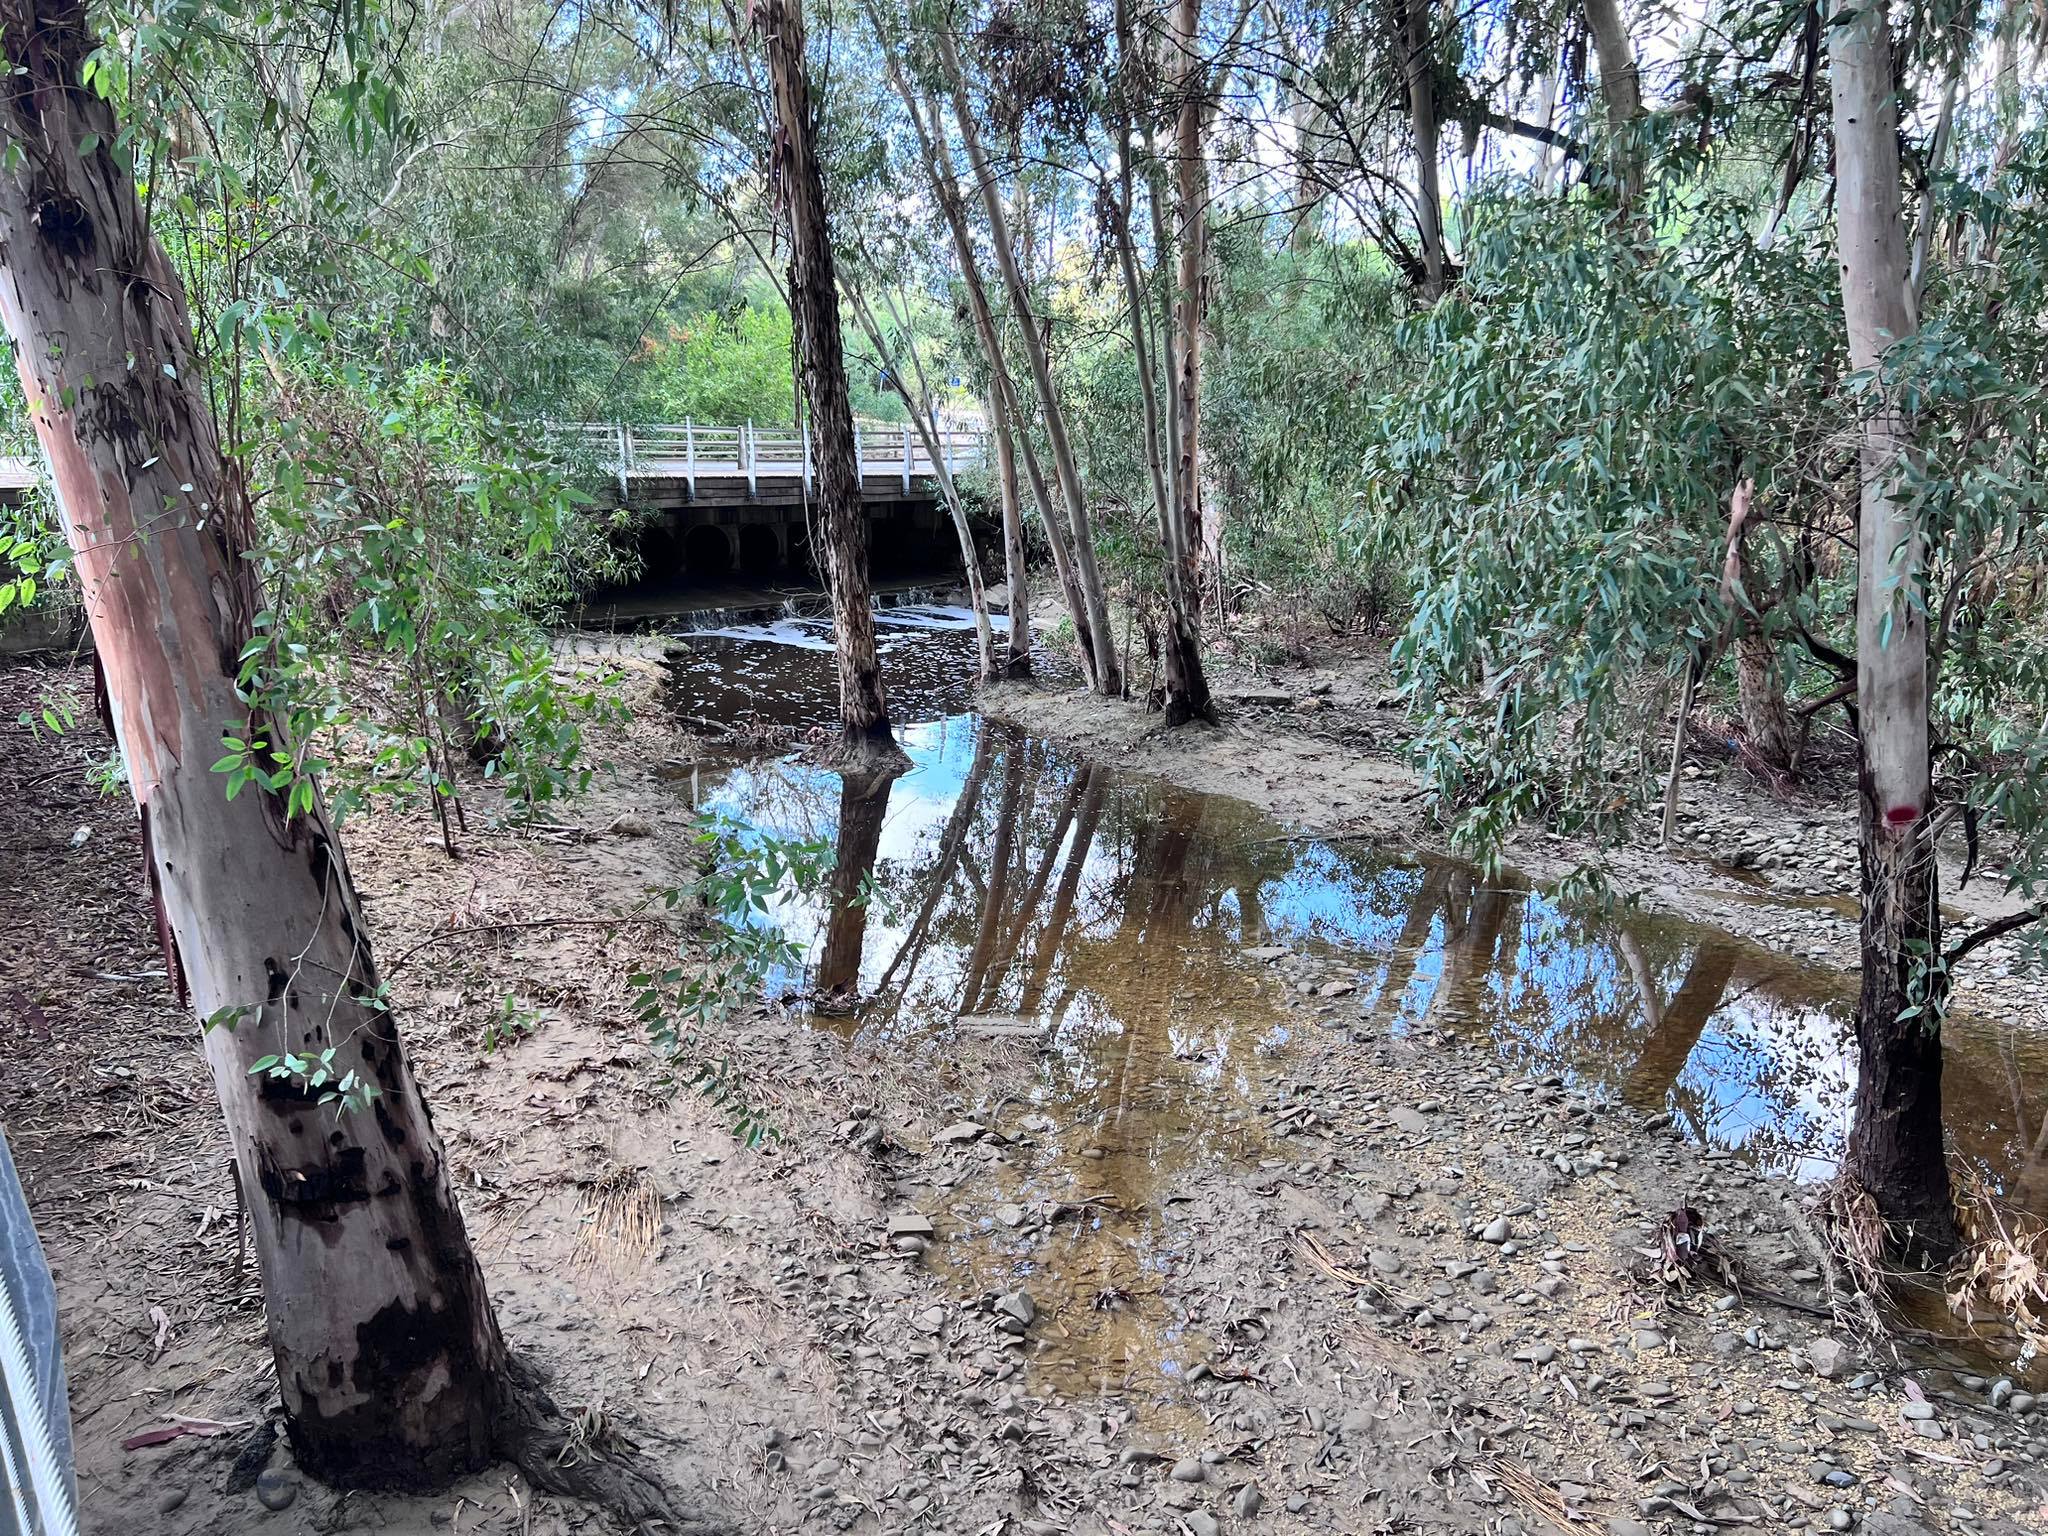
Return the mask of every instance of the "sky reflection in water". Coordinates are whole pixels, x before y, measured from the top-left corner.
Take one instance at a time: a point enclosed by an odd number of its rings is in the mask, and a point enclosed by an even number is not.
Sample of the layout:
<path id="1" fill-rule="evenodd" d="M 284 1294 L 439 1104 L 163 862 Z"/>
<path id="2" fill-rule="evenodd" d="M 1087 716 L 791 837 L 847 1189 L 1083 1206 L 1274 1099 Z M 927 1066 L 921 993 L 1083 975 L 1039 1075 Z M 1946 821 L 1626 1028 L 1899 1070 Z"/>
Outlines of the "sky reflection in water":
<path id="1" fill-rule="evenodd" d="M 1744 1153 L 1766 1168 L 1810 1178 L 1830 1172 L 1847 1124 L 1854 1067 L 1846 1028 L 1852 1001 L 1836 979 L 1700 925 L 1637 915 L 1589 916 L 1563 910 L 1511 878 L 1489 886 L 1470 865 L 1292 837 L 1245 804 L 1116 773 L 999 725 L 957 715 L 902 730 L 915 771 L 867 793 L 822 770 L 785 762 L 735 771 L 711 796 L 711 807 L 768 831 L 843 841 L 836 897 L 787 902 L 778 919 L 806 947 L 815 986 L 865 998 L 856 1027 L 873 1044 L 943 1053 L 966 1015 L 969 1035 L 1042 1033 L 1040 1101 L 1110 1119 L 1141 1097 L 1173 1121 L 1199 1122 L 1186 1100 L 1226 1086 L 1254 1095 L 1253 1055 L 1292 1022 L 1273 967 L 1244 951 L 1271 945 L 1312 951 L 1357 980 L 1357 994 L 1333 1004 L 1396 1030 L 1486 1030 L 1516 1072 L 1559 1072 L 1611 1098 L 1672 1111 L 1690 1136 Z M 1960 1146 L 2004 1177 L 2028 1163 L 2015 1114 L 2040 1115 L 2041 1042 L 2002 1040 L 1991 1027 L 1960 1019 L 1952 1030 L 1948 1098 Z M 871 869 L 880 898 L 867 906 L 847 899 Z"/>

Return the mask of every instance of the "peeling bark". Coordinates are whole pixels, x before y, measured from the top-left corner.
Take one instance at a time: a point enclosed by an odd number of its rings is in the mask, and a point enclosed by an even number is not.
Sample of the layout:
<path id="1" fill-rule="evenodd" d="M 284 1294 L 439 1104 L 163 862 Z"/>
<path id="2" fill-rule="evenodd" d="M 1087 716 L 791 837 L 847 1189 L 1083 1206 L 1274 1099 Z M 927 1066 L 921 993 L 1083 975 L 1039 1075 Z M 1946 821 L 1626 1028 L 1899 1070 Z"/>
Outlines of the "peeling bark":
<path id="1" fill-rule="evenodd" d="M 446 1160 L 380 988 L 349 868 L 321 807 L 290 817 L 281 798 L 251 786 L 231 799 L 212 766 L 227 735 L 290 745 L 236 690 L 256 602 L 248 572 L 249 511 L 234 468 L 223 459 L 194 350 L 182 284 L 149 232 L 109 104 L 79 83 L 82 63 L 99 43 L 82 4 L 10 0 L 0 7 L 0 42 L 17 67 L 5 99 L 5 133 L 17 155 L 0 177 L 0 304 L 70 542 L 138 812 L 173 965 L 207 1030 L 203 1040 L 250 1214 L 280 1392 L 299 1464 L 320 1479 L 354 1485 L 422 1485 L 443 1481 L 487 1462 L 507 1395 L 505 1350 L 452 1193 Z M 251 1072 L 260 1057 L 333 1050 L 333 1075 L 354 1071 L 378 1093 L 366 1110 L 345 1110 L 302 1081 Z"/>

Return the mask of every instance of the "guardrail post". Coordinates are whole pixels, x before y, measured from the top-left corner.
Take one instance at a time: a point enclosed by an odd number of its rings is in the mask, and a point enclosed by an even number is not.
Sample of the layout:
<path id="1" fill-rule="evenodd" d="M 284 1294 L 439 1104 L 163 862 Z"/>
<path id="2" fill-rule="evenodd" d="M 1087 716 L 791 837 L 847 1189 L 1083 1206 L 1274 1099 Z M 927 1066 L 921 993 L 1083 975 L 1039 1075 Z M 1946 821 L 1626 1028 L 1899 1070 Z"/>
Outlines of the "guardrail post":
<path id="1" fill-rule="evenodd" d="M 689 498 L 693 503 L 697 498 L 697 477 L 696 448 L 693 420 L 686 417 L 685 425 L 686 471 L 686 480 Z"/>
<path id="2" fill-rule="evenodd" d="M 800 425 L 799 429 L 802 443 L 802 466 L 803 486 L 806 499 L 810 496 L 812 488 L 813 467 L 812 458 L 812 442 L 808 430 Z"/>
<path id="3" fill-rule="evenodd" d="M 911 488 L 912 468 L 912 428 L 907 424 L 903 429 L 902 490 L 907 498 Z"/>
<path id="4" fill-rule="evenodd" d="M 629 499 L 628 477 L 631 460 L 631 443 L 630 430 L 623 422 L 615 424 L 618 455 L 617 464 L 619 489 L 622 503 Z"/>
<path id="5" fill-rule="evenodd" d="M 857 479 L 864 482 L 865 476 L 865 465 L 862 429 L 857 421 L 853 429 L 857 475 Z"/>
<path id="6" fill-rule="evenodd" d="M 758 485 L 754 425 L 750 419 L 745 425 L 741 439 L 740 449 L 747 480 L 750 498 L 758 496 Z"/>

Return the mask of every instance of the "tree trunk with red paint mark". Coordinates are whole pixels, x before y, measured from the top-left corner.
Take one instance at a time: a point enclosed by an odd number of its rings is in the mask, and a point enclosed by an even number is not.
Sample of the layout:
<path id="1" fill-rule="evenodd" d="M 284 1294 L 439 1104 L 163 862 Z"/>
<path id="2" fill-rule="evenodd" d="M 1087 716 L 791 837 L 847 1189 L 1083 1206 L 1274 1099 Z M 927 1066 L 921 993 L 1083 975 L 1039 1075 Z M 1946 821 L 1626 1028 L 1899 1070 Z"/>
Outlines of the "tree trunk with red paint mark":
<path id="1" fill-rule="evenodd" d="M 231 799 L 213 765 L 227 736 L 289 744 L 237 694 L 237 671 L 255 607 L 245 559 L 248 507 L 218 445 L 179 279 L 150 235 L 109 104 L 81 84 L 81 64 L 100 42 L 78 0 L 4 0 L 0 39 L 16 68 L 3 109 L 12 162 L 0 173 L 0 304 L 71 545 L 178 973 L 200 1018 L 237 1021 L 207 1029 L 204 1043 L 249 1211 L 280 1390 L 299 1463 L 315 1477 L 359 1486 L 442 1482 L 488 1461 L 508 1398 L 505 1351 L 451 1188 L 447 1162 L 380 989 L 350 872 L 322 809 L 287 816 L 282 798 L 251 787 Z M 376 1092 L 367 1109 L 345 1110 L 306 1081 L 251 1071 L 260 1057 L 331 1053 L 331 1075 L 353 1072 Z"/>
<path id="2" fill-rule="evenodd" d="M 1932 802 L 1927 633 L 1924 611 L 1908 596 L 1924 578 L 1925 552 L 1914 517 L 1891 493 L 1899 456 L 1911 450 L 1911 428 L 1896 397 L 1879 390 L 1864 419 L 1858 528 L 1857 695 L 1860 723 L 1861 983 L 1856 1018 L 1860 1070 L 1846 1169 L 1871 1194 L 1900 1247 L 1939 1257 L 1954 1251 L 1957 1238 L 1941 1111 L 1940 989 L 1926 969 L 1941 943 L 1936 860 L 1930 831 Z M 1912 333 L 1891 40 L 1885 12 L 1864 7 L 1830 30 L 1841 276 L 1851 363 L 1858 370 L 1874 369 L 1889 347 Z"/>

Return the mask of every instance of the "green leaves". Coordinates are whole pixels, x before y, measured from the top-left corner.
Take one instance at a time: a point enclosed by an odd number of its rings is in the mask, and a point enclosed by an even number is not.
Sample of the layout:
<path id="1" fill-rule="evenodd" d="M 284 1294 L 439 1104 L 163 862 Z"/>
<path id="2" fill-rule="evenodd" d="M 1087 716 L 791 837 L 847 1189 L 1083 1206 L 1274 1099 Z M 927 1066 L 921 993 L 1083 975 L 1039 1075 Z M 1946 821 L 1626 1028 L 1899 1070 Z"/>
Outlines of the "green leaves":
<path id="1" fill-rule="evenodd" d="M 1445 822 L 1467 849 L 1486 857 L 1524 816 L 1595 831 L 1614 825 L 1647 795 L 1656 773 L 1645 735 L 1659 728 L 1673 679 L 1700 645 L 1732 622 L 1720 591 L 1730 492 L 1751 476 L 1770 527 L 1798 528 L 1807 508 L 1828 505 L 1806 478 L 1840 416 L 1831 394 L 1842 368 L 1825 253 L 1756 250 L 1739 208 L 1701 201 L 1683 241 L 1639 242 L 1589 204 L 1502 196 L 1473 203 L 1462 287 L 1402 330 L 1408 371 L 1374 410 L 1361 527 L 1371 551 L 1404 564 L 1417 601 L 1394 651 L 1398 675 L 1418 704 L 1417 754 Z M 1815 600 L 1816 588 L 1789 584 L 1756 535 L 1748 580 L 1778 626 Z"/>
<path id="2" fill-rule="evenodd" d="M 337 1105 L 337 1112 L 361 1112 L 382 1095 L 382 1089 L 355 1069 L 338 1066 L 336 1048 L 331 1046 L 310 1054 L 288 1052 L 260 1057 L 246 1069 L 249 1076 L 261 1076 L 289 1083 L 320 1105 Z"/>
<path id="3" fill-rule="evenodd" d="M 659 1052 L 674 1060 L 707 1048 L 712 1035 L 748 1005 L 759 1001 L 770 979 L 801 966 L 802 952 L 773 921 L 773 911 L 782 903 L 826 889 L 836 855 L 828 842 L 779 839 L 729 821 L 714 820 L 699 833 L 701 873 L 691 886 L 666 890 L 662 897 L 669 908 L 700 903 L 715 919 L 707 942 L 684 951 L 675 966 L 632 974 L 633 1011 Z M 734 1115 L 734 1133 L 750 1146 L 774 1132 L 750 1103 L 729 1057 L 698 1062 L 691 1085 Z"/>
<path id="4" fill-rule="evenodd" d="M 486 779 L 528 809 L 586 786 L 585 725 L 624 717 L 607 674 L 559 668 L 545 627 L 579 586 L 611 568 L 607 526 L 582 514 L 582 500 L 553 468 L 530 457 L 523 433 L 479 409 L 464 379 L 444 368 L 417 368 L 395 384 L 380 384 L 354 371 L 294 366 L 267 372 L 275 442 L 262 450 L 261 540 L 251 555 L 268 598 L 240 664 L 242 693 L 294 748 L 294 758 L 243 740 L 216 765 L 236 792 L 250 783 L 286 797 L 290 815 L 311 808 L 314 776 L 322 776 L 337 819 L 376 799 L 450 801 L 460 796 L 465 758 L 479 759 Z"/>

